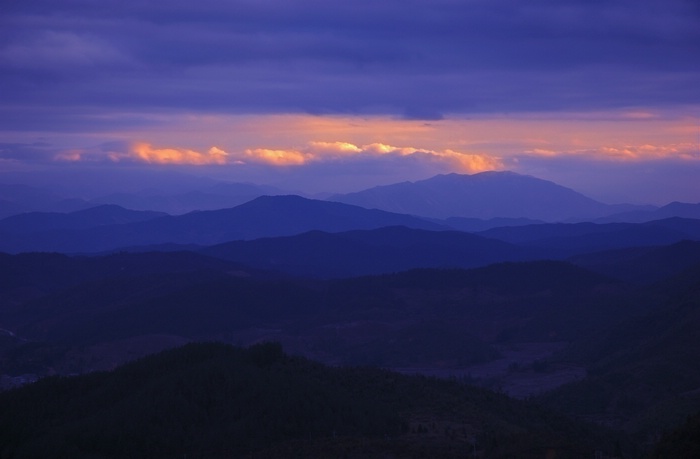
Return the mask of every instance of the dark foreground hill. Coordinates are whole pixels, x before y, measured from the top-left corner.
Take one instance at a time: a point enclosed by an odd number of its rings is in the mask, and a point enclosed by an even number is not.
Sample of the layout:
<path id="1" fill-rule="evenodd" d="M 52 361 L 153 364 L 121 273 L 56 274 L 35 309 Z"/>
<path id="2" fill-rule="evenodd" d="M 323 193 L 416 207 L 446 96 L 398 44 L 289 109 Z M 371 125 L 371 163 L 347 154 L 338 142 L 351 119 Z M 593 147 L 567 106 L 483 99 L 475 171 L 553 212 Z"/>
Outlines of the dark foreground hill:
<path id="1" fill-rule="evenodd" d="M 700 412 L 692 416 L 690 416 L 682 426 L 672 431 L 665 433 L 654 449 L 651 457 L 655 459 L 694 459 L 700 457 Z"/>
<path id="2" fill-rule="evenodd" d="M 669 277 L 676 275 L 700 262 L 700 241 L 694 241 L 684 240 L 671 245 L 644 247 L 635 247 L 578 255 L 568 260 L 577 265 L 608 276 L 630 282 L 643 283 L 657 282 Z"/>
<path id="3" fill-rule="evenodd" d="M 137 253 L 92 257 L 71 257 L 53 254 L 28 254 L 0 257 L 5 267 L 0 288 L 0 368 L 6 376 L 80 373 L 109 368 L 157 350 L 192 341 L 219 340 L 243 345 L 272 340 L 282 342 L 289 351 L 332 364 L 368 364 L 405 370 L 439 370 L 431 374 L 454 375 L 508 390 L 497 381 L 526 380 L 543 390 L 553 389 L 539 377 L 562 384 L 566 368 L 582 369 L 577 382 L 541 398 L 552 408 L 606 424 L 613 423 L 639 435 L 639 445 L 682 423 L 685 416 L 700 409 L 699 343 L 696 332 L 700 325 L 700 272 L 696 267 L 652 286 L 631 286 L 565 262 L 550 261 L 503 263 L 476 269 L 419 269 L 393 274 L 321 281 L 259 274 L 245 267 L 191 253 Z M 561 356 L 510 357 L 526 343 L 565 351 Z M 491 373 L 471 373 L 491 364 L 503 365 L 504 376 L 490 384 Z M 677 248 L 660 249 L 660 260 L 670 257 L 676 267 Z M 537 392 L 519 392 L 522 397 Z"/>
<path id="4" fill-rule="evenodd" d="M 700 338 L 698 334 L 700 327 L 700 264 L 647 290 L 647 296 L 658 298 L 659 306 L 645 314 L 627 320 L 600 335 L 593 334 L 588 341 L 580 343 L 570 355 L 587 365 L 589 372 L 588 378 L 560 388 L 543 397 L 547 404 L 577 416 L 599 421 L 638 433 L 642 441 L 651 441 L 669 427 L 682 423 L 685 417 L 700 411 Z"/>
<path id="5" fill-rule="evenodd" d="M 64 276 L 65 289 L 52 284 L 51 270 L 46 268 L 41 277 L 34 278 L 29 269 L 19 272 L 0 298 L 0 327 L 13 332 L 16 340 L 0 348 L 0 361 L 8 375 L 32 373 L 42 376 L 53 370 L 66 374 L 105 369 L 144 353 L 134 343 L 159 339 L 166 343 L 218 339 L 246 345 L 261 339 L 280 341 L 296 352 L 331 363 L 372 364 L 388 367 L 456 367 L 490 361 L 500 356 L 494 344 L 575 341 L 640 309 L 639 302 L 620 283 L 563 262 L 509 263 L 471 270 L 417 270 L 391 275 L 329 281 L 313 281 L 267 277 L 194 255 L 145 253 L 86 258 L 44 254 L 7 256 L 10 260 L 43 264 L 52 259 L 55 271 L 73 265 L 72 276 Z M 145 268 L 147 263 L 162 262 L 160 272 Z M 140 259 L 144 268 L 121 271 L 119 267 L 138 266 Z M 180 263 L 192 265 L 188 271 Z"/>
<path id="6" fill-rule="evenodd" d="M 277 344 L 260 344 L 245 350 L 220 344 L 193 344 L 134 362 L 109 373 L 98 373 L 72 378 L 47 378 L 35 384 L 0 394 L 0 458 L 48 458 L 71 457 L 133 458 L 314 457 L 417 457 L 462 458 L 471 453 L 490 458 L 593 457 L 595 450 L 614 452 L 615 437 L 501 395 L 453 382 L 406 376 L 370 368 L 329 368 L 303 359 L 285 356 Z"/>
<path id="7" fill-rule="evenodd" d="M 136 254 L 120 253 L 104 256 L 89 257 L 71 256 L 55 253 L 25 253 L 14 255 L 0 253 L 0 316 L 11 305 L 15 305 L 27 300 L 78 286 L 82 284 L 108 279 L 130 279 L 157 274 L 171 276 L 177 273 L 195 277 L 194 273 L 203 272 L 236 272 L 247 275 L 260 274 L 254 270 L 235 263 L 191 252 L 149 252 Z"/>

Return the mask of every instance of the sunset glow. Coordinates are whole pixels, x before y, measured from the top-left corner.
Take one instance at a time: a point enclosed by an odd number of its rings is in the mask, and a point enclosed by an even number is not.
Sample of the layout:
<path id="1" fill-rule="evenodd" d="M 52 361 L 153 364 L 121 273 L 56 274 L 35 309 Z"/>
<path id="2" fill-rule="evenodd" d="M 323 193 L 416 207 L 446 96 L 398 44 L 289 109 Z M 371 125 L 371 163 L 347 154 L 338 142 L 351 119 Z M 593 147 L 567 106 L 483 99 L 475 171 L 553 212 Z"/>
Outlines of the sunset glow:
<path id="1" fill-rule="evenodd" d="M 146 143 L 138 143 L 133 146 L 132 152 L 136 158 L 148 163 L 163 164 L 179 164 L 194 165 L 217 164 L 221 165 L 226 164 L 228 153 L 216 147 L 211 147 L 207 152 L 200 152 L 188 149 L 164 148 L 155 148 Z M 112 158 L 118 160 L 118 156 Z"/>
<path id="2" fill-rule="evenodd" d="M 450 150 L 438 151 L 407 147 L 397 147 L 389 145 L 376 143 L 362 146 L 358 146 L 347 142 L 310 142 L 304 150 L 270 150 L 264 149 L 246 150 L 246 157 L 253 161 L 258 161 L 273 165 L 287 166 L 292 165 L 301 165 L 311 162 L 349 161 L 353 156 L 365 158 L 375 156 L 410 157 L 417 157 L 427 161 L 440 161 L 445 163 L 456 172 L 463 172 L 472 173 L 496 169 L 502 166 L 498 158 L 482 155 L 462 153 Z"/>
<path id="3" fill-rule="evenodd" d="M 227 181 L 251 181 L 313 193 L 347 191 L 452 172 L 472 173 L 490 170 L 510 170 L 543 178 L 615 201 L 633 197 L 640 201 L 700 201 L 700 188 L 693 183 L 700 172 L 700 62 L 697 58 L 699 16 L 682 0 L 672 0 L 663 8 L 576 1 L 563 7 L 496 0 L 492 2 L 411 2 L 400 7 L 392 2 L 362 2 L 350 9 L 337 2 L 266 3 L 246 6 L 208 1 L 196 5 L 178 1 L 165 7 L 127 2 L 102 8 L 91 4 L 76 8 L 68 4 L 41 1 L 41 9 L 18 3 L 6 13 L 0 48 L 0 174 L 5 182 L 13 182 L 17 171 L 90 169 L 90 178 L 115 169 L 191 174 Z"/>
<path id="4" fill-rule="evenodd" d="M 0 5 L 0 363 L 0 457 L 424 457 L 580 457 L 682 459 L 700 448 L 700 372 L 696 370 L 700 347 L 700 0 L 167 0 L 9 0 Z"/>

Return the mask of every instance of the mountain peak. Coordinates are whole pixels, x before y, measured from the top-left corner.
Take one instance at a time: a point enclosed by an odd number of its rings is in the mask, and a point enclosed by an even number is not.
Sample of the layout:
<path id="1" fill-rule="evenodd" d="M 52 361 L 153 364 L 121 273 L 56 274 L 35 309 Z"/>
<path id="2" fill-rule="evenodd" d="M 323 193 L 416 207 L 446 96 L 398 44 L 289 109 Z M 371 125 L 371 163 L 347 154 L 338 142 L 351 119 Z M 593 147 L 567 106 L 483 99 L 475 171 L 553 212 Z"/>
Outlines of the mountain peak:
<path id="1" fill-rule="evenodd" d="M 421 181 L 400 183 L 333 197 L 335 201 L 394 212 L 437 218 L 462 217 L 487 219 L 499 217 L 512 218 L 527 218 L 548 221 L 557 221 L 595 217 L 613 213 L 608 206 L 553 182 L 509 171 L 487 171 L 471 175 L 454 173 L 439 175 Z"/>
<path id="2" fill-rule="evenodd" d="M 505 177 L 531 177 L 531 176 L 519 174 L 515 172 L 506 170 L 502 171 L 491 170 L 470 174 L 456 173 L 456 172 L 444 174 L 439 174 L 430 178 L 421 181 L 440 180 L 444 179 L 455 180 L 466 180 L 478 178 Z"/>

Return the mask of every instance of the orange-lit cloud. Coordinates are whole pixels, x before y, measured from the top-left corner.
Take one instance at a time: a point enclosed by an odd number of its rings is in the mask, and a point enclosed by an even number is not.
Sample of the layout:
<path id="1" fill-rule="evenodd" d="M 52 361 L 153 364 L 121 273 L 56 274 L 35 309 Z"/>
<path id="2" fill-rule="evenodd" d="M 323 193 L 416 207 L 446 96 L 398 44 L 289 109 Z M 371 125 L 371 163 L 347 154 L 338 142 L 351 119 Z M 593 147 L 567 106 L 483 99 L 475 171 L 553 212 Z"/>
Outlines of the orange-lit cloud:
<path id="1" fill-rule="evenodd" d="M 381 143 L 373 143 L 361 146 L 346 142 L 310 142 L 304 149 L 247 149 L 241 160 L 282 166 L 299 165 L 315 162 L 325 162 L 343 160 L 351 158 L 359 159 L 383 156 L 404 157 L 415 157 L 422 160 L 448 162 L 456 171 L 472 173 L 502 168 L 503 164 L 500 158 L 493 156 L 478 154 L 464 153 L 448 149 L 444 150 L 434 150 L 409 147 L 398 147 Z"/>
<path id="2" fill-rule="evenodd" d="M 361 148 L 353 144 L 346 142 L 310 142 L 309 144 L 311 148 L 321 150 L 330 153 L 334 152 L 340 156 L 350 155 L 359 153 L 363 152 Z"/>
<path id="3" fill-rule="evenodd" d="M 305 164 L 309 160 L 309 156 L 307 153 L 292 149 L 288 150 L 280 149 L 269 149 L 259 148 L 257 149 L 247 149 L 245 152 L 245 156 L 241 159 L 242 163 L 246 160 L 280 166 L 299 165 Z"/>
<path id="4" fill-rule="evenodd" d="M 450 149 L 441 150 L 410 147 L 399 147 L 384 143 L 376 142 L 363 145 L 338 141 L 313 141 L 300 148 L 250 148 L 237 152 L 228 152 L 218 147 L 214 146 L 205 151 L 173 147 L 156 147 L 149 143 L 141 142 L 132 144 L 127 152 L 108 152 L 108 157 L 114 162 L 134 160 L 153 164 L 194 165 L 259 164 L 284 167 L 302 166 L 307 164 L 370 160 L 374 158 L 411 158 L 420 162 L 444 164 L 448 169 L 458 172 L 473 173 L 504 168 L 504 163 L 500 157 L 481 153 L 468 153 Z M 80 151 L 65 151 L 54 159 L 65 161 L 83 161 L 89 158 Z"/>
<path id="5" fill-rule="evenodd" d="M 604 147 L 600 149 L 600 154 L 612 159 L 633 160 L 648 160 L 672 158 L 688 160 L 700 160 L 700 156 L 697 151 L 693 152 L 693 144 L 687 144 L 655 145 L 647 144 L 635 146 L 627 145 L 619 147 Z"/>
<path id="6" fill-rule="evenodd" d="M 679 144 L 656 145 L 649 144 L 635 145 L 625 145 L 601 146 L 597 148 L 566 151 L 559 152 L 554 150 L 536 148 L 525 152 L 530 155 L 544 157 L 573 156 L 580 156 L 595 160 L 622 161 L 641 161 L 665 159 L 692 160 L 700 160 L 700 151 L 698 151 L 698 146 L 690 143 L 677 143 Z"/>
<path id="7" fill-rule="evenodd" d="M 582 114 L 540 113 L 514 117 L 494 115 L 468 119 L 450 118 L 430 122 L 374 116 L 363 117 L 294 115 L 271 115 L 171 116 L 159 115 L 155 128 L 148 130 L 148 142 L 153 149 L 167 147 L 181 151 L 183 145 L 204 154 L 212 144 L 229 153 L 226 163 L 235 161 L 293 166 L 316 161 L 344 160 L 365 155 L 379 155 L 383 149 L 397 156 L 423 151 L 455 161 L 469 155 L 506 160 L 523 156 L 556 157 L 575 155 L 597 161 L 636 157 L 640 160 L 655 157 L 644 146 L 653 145 L 659 151 L 674 145 L 682 156 L 687 151 L 698 150 L 698 117 L 673 117 L 661 112 L 639 110 L 635 112 Z M 126 143 L 143 133 L 125 132 L 117 136 Z M 672 152 L 666 149 L 665 157 L 671 158 Z M 145 160 L 130 153 L 129 158 Z"/>
<path id="8" fill-rule="evenodd" d="M 200 152 L 190 149 L 168 148 L 155 148 L 151 145 L 147 143 L 137 143 L 133 145 L 130 153 L 135 158 L 149 163 L 164 164 L 175 164 L 202 165 L 217 164 L 222 165 L 228 163 L 228 153 L 217 147 L 212 147 L 206 152 Z M 119 157 L 113 157 L 113 159 L 119 159 Z"/>
<path id="9" fill-rule="evenodd" d="M 207 150 L 176 147 L 161 147 L 145 142 L 136 142 L 121 150 L 104 152 L 76 149 L 59 152 L 52 157 L 57 161 L 72 162 L 97 161 L 105 157 L 114 162 L 136 161 L 159 165 L 238 165 L 253 164 L 284 167 L 295 167 L 311 164 L 320 164 L 341 163 L 351 161 L 370 161 L 375 158 L 380 158 L 400 160 L 405 159 L 418 163 L 442 164 L 442 169 L 470 173 L 501 169 L 505 166 L 500 156 L 491 154 L 460 151 L 456 149 L 437 149 L 397 146 L 386 143 L 375 142 L 362 145 L 343 141 L 310 141 L 302 147 L 283 148 L 247 148 L 234 151 L 227 151 L 214 145 Z"/>
<path id="10" fill-rule="evenodd" d="M 323 164 L 370 161 L 374 158 L 384 158 L 384 162 L 405 159 L 415 165 L 426 164 L 430 171 L 476 172 L 509 168 L 517 172 L 527 158 L 550 159 L 574 158 L 593 161 L 632 162 L 663 160 L 700 160 L 697 120 L 691 117 L 672 118 L 660 113 L 641 110 L 637 112 L 602 114 L 598 116 L 571 114 L 561 119 L 543 114 L 513 118 L 495 116 L 470 119 L 447 118 L 435 121 L 400 120 L 384 117 L 349 117 L 296 115 L 240 116 L 192 116 L 180 119 L 174 124 L 163 123 L 168 129 L 149 131 L 148 142 L 133 144 L 127 149 L 107 153 L 103 150 L 91 152 L 67 151 L 54 158 L 63 161 L 98 161 L 106 155 L 114 161 L 136 161 L 154 164 L 211 165 L 252 164 L 292 168 L 310 164 Z M 127 145 L 135 133 L 123 132 L 122 140 Z"/>

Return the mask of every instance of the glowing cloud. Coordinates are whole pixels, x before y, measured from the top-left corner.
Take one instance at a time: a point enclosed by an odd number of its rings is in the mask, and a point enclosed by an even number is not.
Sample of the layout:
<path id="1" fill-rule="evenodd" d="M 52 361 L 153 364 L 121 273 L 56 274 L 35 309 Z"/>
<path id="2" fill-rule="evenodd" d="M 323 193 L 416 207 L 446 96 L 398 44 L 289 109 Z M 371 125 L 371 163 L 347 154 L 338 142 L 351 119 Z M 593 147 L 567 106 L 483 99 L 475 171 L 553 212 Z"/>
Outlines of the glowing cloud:
<path id="1" fill-rule="evenodd" d="M 214 164 L 222 165 L 228 163 L 228 153 L 217 147 L 211 147 L 208 151 L 204 153 L 188 149 L 164 148 L 155 148 L 147 143 L 138 143 L 133 145 L 131 152 L 131 156 L 148 163 L 165 164 L 209 165 Z M 117 156 L 112 159 L 119 159 Z"/>
<path id="2" fill-rule="evenodd" d="M 258 148 L 260 149 L 249 149 L 245 151 L 245 155 L 242 160 L 246 159 L 257 162 L 280 166 L 299 165 L 305 164 L 308 161 L 309 157 L 306 153 L 296 150 L 268 149 Z"/>
<path id="3" fill-rule="evenodd" d="M 629 160 L 642 160 L 665 159 L 675 158 L 687 160 L 700 159 L 700 155 L 692 152 L 694 146 L 689 144 L 653 145 L 647 144 L 634 146 L 627 145 L 620 147 L 604 147 L 600 149 L 600 154 L 614 159 Z"/>
<path id="4" fill-rule="evenodd" d="M 536 149 L 528 150 L 526 153 L 533 156 L 548 157 L 575 156 L 584 156 L 589 159 L 608 161 L 644 161 L 664 159 L 691 160 L 700 160 L 700 153 L 695 145 L 690 143 L 677 143 L 679 144 L 657 145 L 648 144 L 638 145 L 628 145 L 602 146 L 597 148 L 558 152 L 553 150 L 545 149 Z"/>
<path id="5" fill-rule="evenodd" d="M 330 153 L 335 152 L 339 155 L 350 155 L 360 153 L 362 152 L 362 149 L 355 145 L 350 143 L 344 142 L 310 142 L 309 144 L 312 149 L 324 151 L 330 154 Z"/>
<path id="6" fill-rule="evenodd" d="M 309 164 L 360 162 L 380 158 L 392 160 L 412 160 L 419 163 L 443 164 L 442 168 L 453 171 L 472 173 L 504 168 L 504 163 L 500 157 L 481 153 L 466 153 L 451 149 L 440 150 L 411 147 L 401 147 L 377 142 L 364 145 L 358 145 L 348 142 L 313 141 L 300 148 L 250 148 L 233 152 L 228 152 L 214 145 L 206 151 L 175 147 L 159 148 L 145 142 L 134 143 L 124 150 L 107 152 L 105 156 L 114 162 L 135 161 L 161 165 L 237 165 L 254 164 L 278 167 L 297 167 Z M 85 161 L 98 159 L 97 153 L 78 150 L 67 150 L 53 157 L 58 161 Z"/>
<path id="7" fill-rule="evenodd" d="M 468 172 L 472 173 L 502 168 L 503 164 L 500 158 L 488 155 L 464 153 L 448 149 L 440 151 L 410 147 L 398 147 L 381 143 L 374 143 L 362 146 L 355 145 L 347 142 L 326 142 L 316 141 L 308 144 L 304 149 L 247 149 L 241 161 L 250 161 L 280 166 L 297 166 L 314 162 L 321 162 L 342 161 L 375 157 L 413 157 L 421 160 L 446 162 L 450 164 L 452 168 L 462 172 Z"/>
<path id="8" fill-rule="evenodd" d="M 448 158 L 458 163 L 461 167 L 461 171 L 473 173 L 501 169 L 505 166 L 504 165 L 501 159 L 493 156 L 474 154 L 466 154 L 457 152 L 450 150 L 445 150 L 443 153 L 443 157 Z"/>

